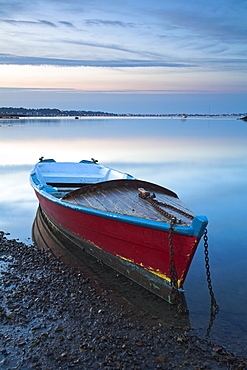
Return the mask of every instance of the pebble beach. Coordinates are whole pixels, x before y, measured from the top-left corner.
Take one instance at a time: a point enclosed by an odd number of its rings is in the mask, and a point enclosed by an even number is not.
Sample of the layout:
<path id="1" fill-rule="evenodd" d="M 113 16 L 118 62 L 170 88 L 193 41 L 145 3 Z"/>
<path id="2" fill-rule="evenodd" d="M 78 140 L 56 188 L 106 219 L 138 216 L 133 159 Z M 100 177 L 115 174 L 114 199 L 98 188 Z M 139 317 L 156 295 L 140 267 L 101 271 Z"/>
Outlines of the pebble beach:
<path id="1" fill-rule="evenodd" d="M 234 355 L 219 344 L 198 336 L 192 328 L 183 325 L 168 327 L 157 317 L 137 308 L 112 290 L 107 290 L 102 282 L 94 280 L 85 273 L 75 267 L 71 267 L 53 256 L 50 251 L 38 250 L 35 246 L 8 239 L 4 231 L 0 234 L 0 368 L 12 370 L 37 369 L 43 370 L 68 369 L 178 369 L 246 369 L 247 363 L 245 358 Z"/>

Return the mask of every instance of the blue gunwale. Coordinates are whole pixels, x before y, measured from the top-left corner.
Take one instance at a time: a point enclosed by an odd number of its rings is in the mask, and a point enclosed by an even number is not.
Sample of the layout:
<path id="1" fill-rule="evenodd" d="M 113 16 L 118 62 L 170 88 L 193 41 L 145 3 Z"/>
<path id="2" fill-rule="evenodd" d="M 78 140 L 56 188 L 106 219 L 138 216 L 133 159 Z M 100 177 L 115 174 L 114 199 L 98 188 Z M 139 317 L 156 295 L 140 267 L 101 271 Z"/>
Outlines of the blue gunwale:
<path id="1" fill-rule="evenodd" d="M 48 186 L 40 184 L 34 173 L 31 177 L 35 190 L 42 196 L 52 202 L 63 207 L 68 208 L 74 210 L 78 212 L 84 213 L 117 221 L 126 223 L 164 231 L 168 232 L 170 227 L 170 223 L 163 222 L 143 219 L 132 216 L 127 216 L 115 213 L 108 212 L 86 207 L 68 203 L 59 199 L 55 197 L 50 193 L 56 190 L 54 187 Z M 195 235 L 200 238 L 203 235 L 205 228 L 208 223 L 207 217 L 203 216 L 195 216 L 191 225 L 189 226 L 177 225 L 177 224 L 173 226 L 173 232 L 180 234 L 190 236 Z"/>

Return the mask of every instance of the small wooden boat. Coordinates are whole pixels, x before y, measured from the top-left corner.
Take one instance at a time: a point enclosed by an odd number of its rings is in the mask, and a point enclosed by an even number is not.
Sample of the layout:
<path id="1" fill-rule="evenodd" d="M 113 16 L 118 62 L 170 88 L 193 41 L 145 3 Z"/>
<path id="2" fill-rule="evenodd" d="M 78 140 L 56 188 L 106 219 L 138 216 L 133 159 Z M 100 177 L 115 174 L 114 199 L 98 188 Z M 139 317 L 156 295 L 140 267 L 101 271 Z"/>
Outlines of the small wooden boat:
<path id="1" fill-rule="evenodd" d="M 41 158 L 30 173 L 30 182 L 36 193 L 40 206 L 40 211 L 48 221 L 57 230 L 73 243 L 72 250 L 70 242 L 70 252 L 77 254 L 82 250 L 89 253 L 121 273 L 135 281 L 157 295 L 172 303 L 176 303 L 177 297 L 183 290 L 183 285 L 196 249 L 207 225 L 207 218 L 203 216 L 196 216 L 183 204 L 175 193 L 161 186 L 148 182 L 139 180 L 128 174 L 120 172 L 99 164 L 95 160 L 76 163 L 57 162 Z"/>

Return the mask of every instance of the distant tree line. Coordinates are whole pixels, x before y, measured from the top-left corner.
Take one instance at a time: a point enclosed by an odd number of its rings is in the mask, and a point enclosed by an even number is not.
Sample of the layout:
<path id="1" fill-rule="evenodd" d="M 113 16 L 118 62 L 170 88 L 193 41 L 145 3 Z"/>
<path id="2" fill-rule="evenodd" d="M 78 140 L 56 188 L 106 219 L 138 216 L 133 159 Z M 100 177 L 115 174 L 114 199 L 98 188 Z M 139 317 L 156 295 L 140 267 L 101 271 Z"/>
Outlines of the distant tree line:
<path id="1" fill-rule="evenodd" d="M 4 118 L 9 116 L 28 117 L 56 117 L 54 116 L 60 117 L 65 116 L 63 117 L 70 116 L 78 117 L 85 116 L 105 116 L 110 117 L 108 116 L 119 117 L 141 117 L 145 116 L 150 117 L 179 117 L 183 119 L 189 117 L 198 116 L 196 117 L 204 116 L 211 117 L 218 116 L 246 116 L 247 113 L 209 114 L 183 114 L 179 113 L 163 114 L 134 114 L 128 113 L 120 114 L 98 111 L 71 110 L 62 110 L 54 108 L 53 109 L 49 108 L 38 108 L 36 109 L 32 108 L 30 109 L 21 107 L 17 108 L 11 107 L 2 107 L 0 110 L 0 118 Z"/>
<path id="2" fill-rule="evenodd" d="M 31 109 L 20 107 L 21 108 L 7 107 L 4 107 L 0 108 L 0 115 L 8 115 L 29 116 L 88 116 L 93 115 L 91 116 L 100 115 L 115 115 L 111 113 L 107 113 L 99 111 L 89 111 L 67 110 L 62 110 L 54 108 L 55 109 L 45 108 L 35 109 Z"/>

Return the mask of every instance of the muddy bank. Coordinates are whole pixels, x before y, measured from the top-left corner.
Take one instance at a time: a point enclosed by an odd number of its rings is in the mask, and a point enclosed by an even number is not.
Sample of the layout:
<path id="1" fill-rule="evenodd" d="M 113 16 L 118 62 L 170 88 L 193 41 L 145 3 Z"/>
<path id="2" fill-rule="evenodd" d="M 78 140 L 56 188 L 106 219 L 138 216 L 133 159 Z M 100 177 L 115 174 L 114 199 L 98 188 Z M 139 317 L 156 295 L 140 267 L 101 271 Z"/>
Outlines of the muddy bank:
<path id="1" fill-rule="evenodd" d="M 220 345 L 198 337 L 194 331 L 184 324 L 168 328 L 155 316 L 143 310 L 138 309 L 128 301 L 108 290 L 102 282 L 94 280 L 81 270 L 69 267 L 53 257 L 49 252 L 40 251 L 32 246 L 28 246 L 15 240 L 7 240 L 3 232 L 0 233 L 0 369 L 41 369 L 45 370 L 64 369 L 177 369 L 247 369 L 245 359 L 237 357 L 227 351 Z"/>

